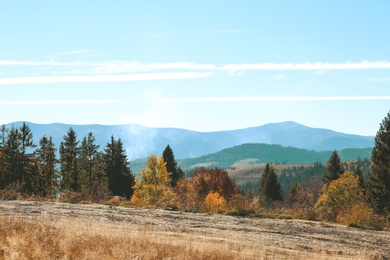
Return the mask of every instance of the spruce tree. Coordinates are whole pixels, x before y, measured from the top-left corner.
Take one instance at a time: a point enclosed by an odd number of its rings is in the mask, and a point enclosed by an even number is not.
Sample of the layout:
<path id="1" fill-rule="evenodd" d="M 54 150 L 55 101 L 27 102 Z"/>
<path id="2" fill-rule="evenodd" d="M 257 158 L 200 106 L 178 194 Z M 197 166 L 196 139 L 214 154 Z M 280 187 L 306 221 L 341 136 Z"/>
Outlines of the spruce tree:
<path id="1" fill-rule="evenodd" d="M 171 173 L 170 176 L 170 183 L 171 187 L 175 187 L 177 182 L 181 179 L 184 178 L 184 173 L 181 168 L 177 166 L 177 163 L 174 157 L 174 154 L 170 146 L 168 145 L 167 145 L 163 152 L 163 158 L 166 163 L 166 167 L 167 171 Z"/>
<path id="2" fill-rule="evenodd" d="M 113 136 L 111 138 L 111 142 L 107 144 L 104 150 L 103 158 L 105 171 L 108 179 L 108 184 L 110 192 L 114 195 L 123 196 L 130 198 L 133 193 L 133 187 L 135 183 L 135 178 L 131 171 L 129 161 L 121 139 L 115 140 Z"/>
<path id="3" fill-rule="evenodd" d="M 354 171 L 354 175 L 358 177 L 360 185 L 360 186 L 363 190 L 365 186 L 363 176 L 362 171 L 359 165 L 357 165 L 356 169 Z"/>
<path id="4" fill-rule="evenodd" d="M 20 147 L 19 151 L 20 155 L 20 166 L 18 167 L 19 171 L 18 175 L 19 177 L 19 183 L 24 183 L 24 188 L 27 193 L 33 193 L 33 187 L 37 185 L 34 183 L 37 179 L 38 176 L 36 176 L 38 173 L 37 167 L 34 156 L 34 151 L 32 150 L 38 146 L 33 142 L 33 134 L 29 126 L 24 122 L 19 128 L 19 133 L 18 137 L 20 141 Z"/>
<path id="5" fill-rule="evenodd" d="M 384 213 L 390 214 L 390 111 L 384 119 L 383 119 L 375 138 L 375 145 L 372 152 L 372 172 L 369 176 L 367 183 L 366 181 L 368 199 L 373 208 L 375 212 L 383 214 Z"/>
<path id="6" fill-rule="evenodd" d="M 281 186 L 278 180 L 278 178 L 273 167 L 268 164 L 267 164 L 265 168 L 264 172 L 261 178 L 260 188 L 259 192 L 260 198 L 261 201 L 267 205 L 269 205 L 274 201 L 281 201 L 283 198 L 283 191 Z"/>
<path id="7" fill-rule="evenodd" d="M 323 179 L 324 183 L 324 184 L 328 185 L 331 181 L 338 179 L 340 176 L 344 171 L 343 167 L 341 165 L 340 159 L 337 153 L 337 151 L 334 151 L 330 157 L 327 164 L 328 168 L 328 170 Z"/>
<path id="8" fill-rule="evenodd" d="M 77 134 L 71 127 L 67 133 L 64 137 L 64 141 L 60 145 L 59 151 L 60 155 L 60 168 L 62 180 L 61 181 L 61 190 L 69 190 L 77 192 L 81 192 L 80 184 L 80 180 L 79 157 L 79 142 L 77 139 Z"/>
<path id="9" fill-rule="evenodd" d="M 39 175 L 40 177 L 38 193 L 45 197 L 53 193 L 57 183 L 57 178 L 56 163 L 57 165 L 56 156 L 56 149 L 51 136 L 48 138 L 44 135 L 40 140 L 39 144 L 39 148 L 36 150 L 36 154 L 39 171 Z"/>
<path id="10" fill-rule="evenodd" d="M 80 169 L 83 182 L 82 182 L 84 190 L 90 190 L 94 181 L 102 174 L 99 173 L 101 166 L 100 168 L 101 163 L 99 150 L 100 146 L 95 144 L 96 139 L 92 132 L 89 132 L 87 136 L 83 138 L 80 149 Z"/>

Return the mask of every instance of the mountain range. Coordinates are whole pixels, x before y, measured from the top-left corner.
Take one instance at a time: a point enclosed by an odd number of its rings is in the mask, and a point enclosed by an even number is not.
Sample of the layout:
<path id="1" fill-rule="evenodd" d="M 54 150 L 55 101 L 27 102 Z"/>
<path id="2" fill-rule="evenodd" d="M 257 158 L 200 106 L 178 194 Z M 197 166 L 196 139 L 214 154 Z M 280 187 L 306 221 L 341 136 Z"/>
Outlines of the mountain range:
<path id="1" fill-rule="evenodd" d="M 341 150 L 347 148 L 365 148 L 374 146 L 374 136 L 364 136 L 341 133 L 326 129 L 314 128 L 309 127 L 293 122 L 289 122 L 273 123 L 260 126 L 242 129 L 224 131 L 208 132 L 200 132 L 176 128 L 160 128 L 146 127 L 134 124 L 105 126 L 107 125 L 73 125 L 56 123 L 54 124 L 38 124 L 26 122 L 30 127 L 34 136 L 34 140 L 38 145 L 40 137 L 47 136 L 52 136 L 54 143 L 59 146 L 67 132 L 71 127 L 75 130 L 80 140 L 90 132 L 94 134 L 96 138 L 96 142 L 102 150 L 110 140 L 112 134 L 116 139 L 121 138 L 128 153 L 130 160 L 146 157 L 154 153 L 161 154 L 165 147 L 169 144 L 174 152 L 176 159 L 194 158 L 213 153 L 231 147 L 247 143 L 255 143 L 274 144 L 284 146 L 318 151 L 333 150 Z M 7 125 L 9 127 L 13 126 L 19 127 L 23 122 L 15 122 Z"/>

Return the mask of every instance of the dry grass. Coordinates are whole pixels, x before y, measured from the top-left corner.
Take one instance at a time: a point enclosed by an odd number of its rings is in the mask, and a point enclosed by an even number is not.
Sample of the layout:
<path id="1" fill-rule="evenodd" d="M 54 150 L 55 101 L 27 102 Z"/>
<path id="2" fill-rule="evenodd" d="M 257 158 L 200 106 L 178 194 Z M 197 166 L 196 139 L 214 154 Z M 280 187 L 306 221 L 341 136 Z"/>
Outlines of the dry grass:
<path id="1" fill-rule="evenodd" d="M 141 230 L 130 230 L 101 223 L 90 223 L 77 219 L 47 220 L 43 221 L 37 219 L 0 217 L 0 259 L 235 259 L 239 258 L 237 253 L 232 252 L 223 246 L 216 247 L 211 245 L 202 245 L 191 243 L 191 240 L 182 241 L 176 240 L 162 239 L 146 226 Z"/>

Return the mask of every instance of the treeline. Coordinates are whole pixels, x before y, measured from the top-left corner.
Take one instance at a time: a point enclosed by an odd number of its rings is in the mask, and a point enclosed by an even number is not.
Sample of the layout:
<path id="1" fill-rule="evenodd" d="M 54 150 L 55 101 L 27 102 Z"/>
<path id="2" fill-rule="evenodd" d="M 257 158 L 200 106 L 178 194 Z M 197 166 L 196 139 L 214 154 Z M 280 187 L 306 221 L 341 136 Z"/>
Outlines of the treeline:
<path id="1" fill-rule="evenodd" d="M 94 134 L 90 133 L 80 141 L 72 128 L 67 132 L 59 146 L 59 158 L 56 158 L 56 149 L 51 137 L 42 137 L 38 145 L 34 144 L 30 128 L 25 124 L 18 128 L 12 127 L 8 129 L 2 126 L 0 136 L 0 189 L 16 190 L 28 194 L 45 197 L 60 193 L 73 192 L 79 194 L 87 194 L 93 201 L 100 201 L 107 195 L 116 195 L 126 197 L 126 201 L 133 205 L 159 207 L 176 210 L 220 212 L 235 215 L 249 215 L 258 216 L 266 212 L 281 213 L 293 218 L 326 220 L 353 226 L 374 228 L 378 229 L 388 224 L 390 213 L 390 112 L 382 122 L 375 138 L 375 146 L 372 151 L 371 164 L 368 159 L 359 160 L 355 163 L 349 162 L 342 163 L 337 151 L 332 152 L 326 164 L 316 163 L 311 167 L 285 170 L 279 178 L 271 164 L 267 164 L 255 191 L 245 192 L 230 178 L 226 170 L 219 168 L 197 168 L 190 178 L 184 178 L 184 173 L 177 164 L 172 151 L 168 144 L 161 156 L 152 155 L 148 157 L 147 163 L 139 173 L 137 178 L 133 175 L 126 152 L 120 139 L 116 140 L 113 136 L 101 152 L 95 142 Z"/>
<path id="2" fill-rule="evenodd" d="M 131 171 L 129 161 L 121 139 L 116 140 L 112 135 L 110 142 L 100 152 L 100 146 L 95 144 L 95 136 L 91 132 L 80 141 L 75 132 L 71 127 L 60 144 L 58 153 L 52 137 L 43 136 L 37 145 L 33 141 L 33 134 L 28 124 L 24 123 L 18 128 L 2 126 L 0 132 L 0 189 L 11 189 L 25 194 L 46 197 L 57 195 L 61 191 L 89 194 L 93 199 L 98 200 L 109 194 L 122 196 L 130 198 L 132 194 L 132 187 L 135 182 L 135 178 Z"/>

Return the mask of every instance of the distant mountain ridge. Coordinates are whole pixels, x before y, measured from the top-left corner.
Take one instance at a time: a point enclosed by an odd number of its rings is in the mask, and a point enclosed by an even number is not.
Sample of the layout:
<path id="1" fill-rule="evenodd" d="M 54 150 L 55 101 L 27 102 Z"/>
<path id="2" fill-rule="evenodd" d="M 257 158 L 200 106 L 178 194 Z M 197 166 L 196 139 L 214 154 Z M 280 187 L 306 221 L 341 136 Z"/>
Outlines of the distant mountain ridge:
<path id="1" fill-rule="evenodd" d="M 154 153 L 161 154 L 164 148 L 169 144 L 173 149 L 176 159 L 194 158 L 213 153 L 231 147 L 247 143 L 256 143 L 273 144 L 317 151 L 334 150 L 339 150 L 347 148 L 365 148 L 374 146 L 374 136 L 363 136 L 341 133 L 326 129 L 312 128 L 293 122 L 272 123 L 256 127 L 234 130 L 210 132 L 200 132 L 176 128 L 158 128 L 146 127 L 134 124 L 105 126 L 107 125 L 73 125 L 56 123 L 52 124 L 37 124 L 26 122 L 32 130 L 35 142 L 38 144 L 40 138 L 44 135 L 53 137 L 53 140 L 57 147 L 63 141 L 63 137 L 71 127 L 75 130 L 80 141 L 91 131 L 96 137 L 96 143 L 100 145 L 100 149 L 103 149 L 109 141 L 112 134 L 116 139 L 121 138 L 131 160 L 139 158 L 144 158 Z M 14 126 L 19 127 L 23 122 L 15 122 L 7 125 L 9 127 Z"/>

